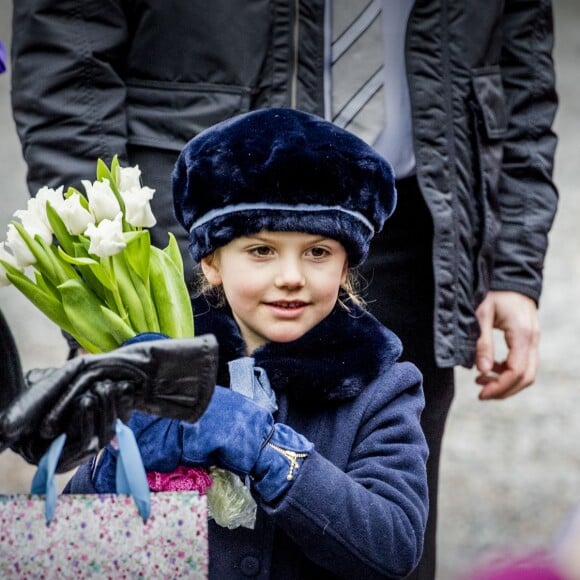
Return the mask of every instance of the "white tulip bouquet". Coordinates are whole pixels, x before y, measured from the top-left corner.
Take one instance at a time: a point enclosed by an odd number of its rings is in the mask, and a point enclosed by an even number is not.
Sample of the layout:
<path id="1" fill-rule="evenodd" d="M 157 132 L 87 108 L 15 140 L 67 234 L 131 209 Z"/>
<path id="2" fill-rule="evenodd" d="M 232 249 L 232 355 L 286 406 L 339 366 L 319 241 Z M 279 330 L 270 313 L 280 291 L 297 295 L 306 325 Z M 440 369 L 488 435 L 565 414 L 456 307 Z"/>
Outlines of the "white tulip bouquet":
<path id="1" fill-rule="evenodd" d="M 175 237 L 169 232 L 169 243 L 163 250 L 151 245 L 148 229 L 157 223 L 149 205 L 155 190 L 141 184 L 139 167 L 121 167 L 115 156 L 109 168 L 101 159 L 97 162 L 96 182 L 82 181 L 85 195 L 71 187 L 54 189 L 43 187 L 30 199 L 26 210 L 17 210 L 8 228 L 5 242 L 0 242 L 0 286 L 13 285 L 50 319 L 67 332 L 89 353 L 110 352 L 139 333 L 160 332 L 172 338 L 194 337 L 193 311 L 184 276 L 182 259 Z M 240 526 L 253 527 L 256 515 L 256 505 L 246 486 L 229 471 L 214 468 L 209 472 L 213 484 L 206 490 L 211 515 L 219 525 L 234 528 Z M 32 268 L 31 277 L 24 272 Z"/>
<path id="2" fill-rule="evenodd" d="M 121 167 L 116 157 L 110 167 L 98 160 L 96 182 L 82 181 L 85 195 L 70 186 L 64 194 L 62 186 L 57 189 L 42 188 L 29 200 L 27 209 L 14 212 L 16 219 L 9 224 L 5 242 L 0 242 L 0 285 L 12 284 L 49 318 L 75 339 L 89 353 L 107 352 L 119 346 L 132 337 L 143 332 L 160 332 L 174 338 L 186 338 L 194 335 L 192 308 L 183 273 L 183 263 L 175 237 L 170 233 L 168 246 L 163 250 L 151 245 L 148 228 L 157 223 L 149 205 L 155 190 L 141 185 L 139 167 Z M 29 266 L 32 270 L 31 278 L 24 273 Z"/>

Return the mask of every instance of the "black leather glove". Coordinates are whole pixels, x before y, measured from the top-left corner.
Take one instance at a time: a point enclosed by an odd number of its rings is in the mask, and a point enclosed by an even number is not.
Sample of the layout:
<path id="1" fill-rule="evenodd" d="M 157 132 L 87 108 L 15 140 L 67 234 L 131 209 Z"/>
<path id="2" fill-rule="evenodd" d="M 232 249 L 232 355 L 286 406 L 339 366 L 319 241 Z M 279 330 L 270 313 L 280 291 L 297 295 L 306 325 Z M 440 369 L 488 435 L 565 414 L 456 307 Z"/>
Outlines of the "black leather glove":
<path id="1" fill-rule="evenodd" d="M 0 445 L 4 448 L 8 445 L 31 463 L 37 464 L 51 441 L 62 432 L 67 433 L 67 441 L 57 472 L 68 471 L 98 451 L 113 438 L 115 418 L 127 419 L 133 409 L 156 415 L 195 422 L 207 407 L 214 389 L 217 370 L 217 342 L 211 334 L 195 338 L 159 340 L 128 345 L 106 354 L 88 355 L 73 359 L 60 368 L 32 370 L 26 376 L 27 389 L 0 414 Z"/>
<path id="2" fill-rule="evenodd" d="M 67 439 L 58 464 L 57 472 L 62 473 L 70 470 L 92 457 L 115 436 L 115 422 L 117 418 L 127 422 L 136 403 L 135 389 L 139 387 L 132 381 L 114 381 L 107 379 L 95 383 L 85 392 L 72 399 L 66 408 L 59 416 L 63 424 L 60 432 L 67 433 Z M 37 429 L 30 432 L 21 433 L 17 439 L 12 441 L 10 447 L 27 461 L 37 465 L 53 439 L 42 436 L 41 429 Z M 28 379 L 36 386 L 40 382 L 50 381 L 50 376 L 55 369 L 38 369 L 28 375 Z M 44 427 L 44 420 L 39 424 Z"/>

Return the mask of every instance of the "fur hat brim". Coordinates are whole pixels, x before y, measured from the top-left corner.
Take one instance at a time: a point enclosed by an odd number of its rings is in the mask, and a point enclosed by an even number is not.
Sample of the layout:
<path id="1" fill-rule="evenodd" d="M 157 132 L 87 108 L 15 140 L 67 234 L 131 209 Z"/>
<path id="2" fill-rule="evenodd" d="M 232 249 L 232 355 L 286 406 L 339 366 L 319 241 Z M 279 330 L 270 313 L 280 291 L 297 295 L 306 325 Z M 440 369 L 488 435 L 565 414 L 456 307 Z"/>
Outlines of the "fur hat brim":
<path id="1" fill-rule="evenodd" d="M 196 261 L 237 237 L 264 230 L 318 233 L 339 240 L 348 252 L 351 265 L 356 265 L 366 257 L 371 239 L 394 209 L 396 200 L 393 172 L 388 162 L 361 139 L 316 116 L 292 109 L 265 109 L 245 114 L 223 122 L 203 132 L 188 143 L 177 161 L 173 176 L 174 205 L 177 219 L 189 231 L 192 255 Z"/>

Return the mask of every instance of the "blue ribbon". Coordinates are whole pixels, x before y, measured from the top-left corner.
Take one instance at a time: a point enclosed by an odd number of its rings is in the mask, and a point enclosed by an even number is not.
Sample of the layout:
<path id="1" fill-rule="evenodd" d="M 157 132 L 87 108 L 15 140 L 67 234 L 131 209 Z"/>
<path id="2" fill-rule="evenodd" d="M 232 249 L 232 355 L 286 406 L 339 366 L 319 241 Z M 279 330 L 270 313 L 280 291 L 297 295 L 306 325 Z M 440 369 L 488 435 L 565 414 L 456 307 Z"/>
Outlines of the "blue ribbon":
<path id="1" fill-rule="evenodd" d="M 54 440 L 39 462 L 37 470 L 33 478 L 31 486 L 31 494 L 38 495 L 45 495 L 45 518 L 48 526 L 52 520 L 54 515 L 58 493 L 55 478 L 55 474 L 59 459 L 66 440 L 66 434 L 63 433 Z"/>
<path id="2" fill-rule="evenodd" d="M 115 428 L 119 449 L 116 465 L 116 493 L 129 494 L 133 497 L 140 514 L 145 522 L 150 516 L 150 491 L 143 462 L 141 456 L 133 431 L 118 419 L 116 419 Z"/>
<path id="3" fill-rule="evenodd" d="M 116 471 L 116 485 L 117 493 L 131 495 L 136 503 L 139 513 L 145 522 L 149 517 L 151 509 L 150 502 L 150 492 L 145 470 L 138 446 L 133 431 L 117 419 L 115 425 L 115 430 L 119 446 Z M 55 473 L 66 439 L 66 434 L 60 434 L 52 443 L 39 462 L 38 467 L 31 484 L 31 494 L 38 495 L 45 495 L 45 517 L 48 526 L 54 517 L 58 493 L 55 478 Z"/>

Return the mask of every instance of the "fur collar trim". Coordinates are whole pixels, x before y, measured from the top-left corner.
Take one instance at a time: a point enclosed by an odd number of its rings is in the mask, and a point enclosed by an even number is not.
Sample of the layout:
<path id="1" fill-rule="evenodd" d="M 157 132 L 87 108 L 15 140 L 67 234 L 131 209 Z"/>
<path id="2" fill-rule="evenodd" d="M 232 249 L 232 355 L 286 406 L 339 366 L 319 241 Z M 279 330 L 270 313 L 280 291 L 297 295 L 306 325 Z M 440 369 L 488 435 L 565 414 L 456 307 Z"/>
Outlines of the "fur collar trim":
<path id="1" fill-rule="evenodd" d="M 290 397 L 307 402 L 353 399 L 381 372 L 396 362 L 402 351 L 402 345 L 397 336 L 377 321 L 372 315 L 356 306 L 352 305 L 349 312 L 339 306 L 322 322 L 299 339 L 288 343 L 269 343 L 256 350 L 253 355 L 256 365 L 265 369 L 275 393 L 286 392 Z M 245 345 L 229 308 L 213 309 L 203 302 L 194 305 L 196 313 L 196 331 L 198 335 L 208 333 L 216 335 L 220 348 L 220 359 L 218 383 L 229 385 L 227 362 L 245 355 Z"/>

